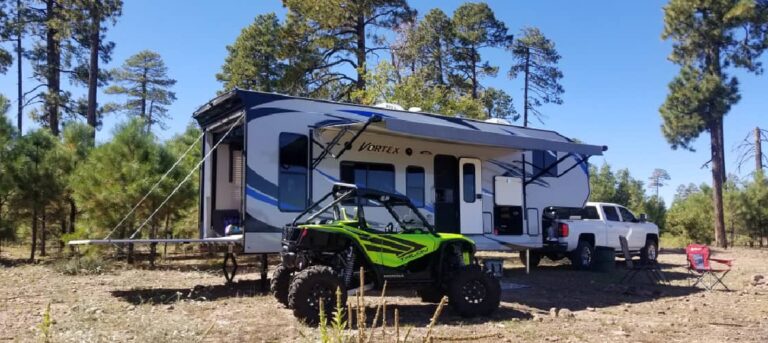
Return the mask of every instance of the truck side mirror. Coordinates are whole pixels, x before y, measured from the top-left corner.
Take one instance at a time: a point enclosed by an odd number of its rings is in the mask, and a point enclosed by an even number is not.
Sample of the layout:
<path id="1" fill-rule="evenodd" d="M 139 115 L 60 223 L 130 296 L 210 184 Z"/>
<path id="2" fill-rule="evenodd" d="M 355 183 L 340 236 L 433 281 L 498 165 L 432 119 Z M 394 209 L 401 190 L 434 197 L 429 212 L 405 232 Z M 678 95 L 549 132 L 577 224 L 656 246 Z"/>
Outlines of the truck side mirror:
<path id="1" fill-rule="evenodd" d="M 645 213 L 641 213 L 639 216 L 639 221 L 642 222 L 646 222 L 647 220 L 647 215 Z"/>

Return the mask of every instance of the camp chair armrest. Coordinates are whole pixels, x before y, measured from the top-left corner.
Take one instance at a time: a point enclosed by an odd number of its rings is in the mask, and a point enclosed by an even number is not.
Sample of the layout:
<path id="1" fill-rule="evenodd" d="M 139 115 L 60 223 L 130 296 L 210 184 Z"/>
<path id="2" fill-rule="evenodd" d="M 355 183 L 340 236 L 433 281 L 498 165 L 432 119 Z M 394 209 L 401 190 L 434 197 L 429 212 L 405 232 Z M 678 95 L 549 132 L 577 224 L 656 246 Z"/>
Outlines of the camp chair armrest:
<path id="1" fill-rule="evenodd" d="M 733 259 L 721 259 L 711 258 L 708 260 L 720 263 L 725 265 L 732 266 Z"/>

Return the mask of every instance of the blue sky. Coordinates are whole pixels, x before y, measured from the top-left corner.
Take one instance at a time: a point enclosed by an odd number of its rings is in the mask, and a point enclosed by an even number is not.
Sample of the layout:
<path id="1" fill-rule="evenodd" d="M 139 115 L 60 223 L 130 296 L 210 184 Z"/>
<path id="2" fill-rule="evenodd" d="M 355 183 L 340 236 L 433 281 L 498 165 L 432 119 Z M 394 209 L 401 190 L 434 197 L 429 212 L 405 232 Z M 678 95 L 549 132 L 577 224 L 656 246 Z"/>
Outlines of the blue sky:
<path id="1" fill-rule="evenodd" d="M 663 1 L 487 1 L 495 13 L 516 34 L 524 26 L 535 26 L 555 42 L 562 57 L 561 66 L 565 76 L 562 81 L 565 91 L 563 105 L 542 108 L 548 117 L 543 125 L 535 121 L 532 126 L 555 130 L 588 143 L 610 146 L 604 157 L 592 157 L 590 162 L 600 165 L 605 161 L 615 169 L 628 168 L 633 176 L 645 181 L 654 168 L 665 168 L 672 178 L 669 186 L 662 188 L 661 194 L 670 205 L 677 184 L 711 182 L 709 170 L 699 168 L 709 159 L 707 133 L 695 143 L 696 153 L 671 149 L 660 133 L 661 121 L 658 110 L 666 95 L 668 83 L 677 72 L 677 67 L 666 59 L 672 45 L 660 38 L 663 22 Z M 128 0 L 116 25 L 108 33 L 108 38 L 117 44 L 110 67 L 117 67 L 128 57 L 145 48 L 161 53 L 169 69 L 170 76 L 178 81 L 174 89 L 179 99 L 170 107 L 169 129 L 158 133 L 162 139 L 182 131 L 191 120 L 192 111 L 215 96 L 221 85 L 214 79 L 226 56 L 226 47 L 259 14 L 274 12 L 281 16 L 286 12 L 279 1 Z M 768 76 L 757 76 L 735 72 L 741 82 L 742 98 L 725 119 L 726 160 L 728 172 L 735 172 L 736 154 L 731 151 L 756 125 L 767 127 L 768 97 Z M 483 57 L 501 68 L 498 77 L 484 79 L 482 84 L 503 89 L 512 95 L 520 109 L 521 81 L 507 79 L 506 73 L 511 63 L 510 55 L 502 50 L 483 50 Z M 439 2 L 411 0 L 410 4 L 422 15 L 437 5 L 449 15 L 464 1 L 444 0 Z M 0 92 L 14 100 L 16 92 L 15 71 L 0 77 Z M 105 120 L 105 126 L 96 138 L 101 141 L 108 139 L 112 128 L 123 116 L 115 115 Z M 101 95 L 100 103 L 116 99 Z M 26 90 L 34 85 L 33 80 L 27 80 Z M 25 127 L 34 126 L 25 116 Z M 9 114 L 15 117 L 14 104 Z M 81 94 L 83 90 L 73 90 L 73 94 Z M 741 176 L 752 170 L 742 170 Z"/>

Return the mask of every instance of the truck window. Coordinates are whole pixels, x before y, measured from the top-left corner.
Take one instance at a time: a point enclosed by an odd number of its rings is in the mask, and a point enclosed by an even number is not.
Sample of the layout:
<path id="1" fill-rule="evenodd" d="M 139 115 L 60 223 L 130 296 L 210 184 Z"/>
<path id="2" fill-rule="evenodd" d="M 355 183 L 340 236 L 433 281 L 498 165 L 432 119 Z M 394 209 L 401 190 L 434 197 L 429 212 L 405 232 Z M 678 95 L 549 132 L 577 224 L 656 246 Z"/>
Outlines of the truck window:
<path id="1" fill-rule="evenodd" d="M 599 215 L 596 207 L 594 206 L 587 206 L 581 211 L 581 215 L 582 219 L 600 220 Z"/>
<path id="2" fill-rule="evenodd" d="M 605 214 L 606 218 L 606 220 L 611 221 L 620 221 L 617 209 L 613 206 L 603 206 L 603 210 Z"/>
<path id="3" fill-rule="evenodd" d="M 623 207 L 618 207 L 619 211 L 621 215 L 623 223 L 624 222 L 635 222 L 637 221 L 635 216 L 627 209 Z"/>

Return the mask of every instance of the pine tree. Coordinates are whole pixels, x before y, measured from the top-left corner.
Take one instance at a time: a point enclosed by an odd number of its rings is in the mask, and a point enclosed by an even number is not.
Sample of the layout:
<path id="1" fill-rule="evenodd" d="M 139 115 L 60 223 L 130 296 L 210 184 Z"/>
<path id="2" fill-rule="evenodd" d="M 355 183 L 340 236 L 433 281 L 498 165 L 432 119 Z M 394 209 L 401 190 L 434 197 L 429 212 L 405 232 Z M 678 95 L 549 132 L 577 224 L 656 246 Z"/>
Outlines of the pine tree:
<path id="1" fill-rule="evenodd" d="M 667 184 L 665 182 L 670 180 L 670 176 L 666 170 L 657 168 L 652 172 L 652 174 L 649 178 L 649 182 L 648 187 L 655 189 L 655 194 L 657 198 L 659 195 L 659 189 Z"/>
<path id="2" fill-rule="evenodd" d="M 508 34 L 507 26 L 496 18 L 491 8 L 485 3 L 465 3 L 455 10 L 452 19 L 452 24 L 456 38 L 455 45 L 452 50 L 453 57 L 456 62 L 456 73 L 452 76 L 453 82 L 468 93 L 474 99 L 480 99 L 480 78 L 484 76 L 495 76 L 499 68 L 483 60 L 480 54 L 480 49 L 494 47 L 505 47 L 512 43 L 512 36 Z"/>
<path id="3" fill-rule="evenodd" d="M 116 85 L 111 86 L 105 90 L 107 94 L 123 95 L 127 97 L 126 101 L 117 107 L 130 115 L 144 119 L 147 132 L 151 132 L 151 127 L 157 123 L 161 128 L 165 127 L 164 120 L 168 118 L 167 106 L 176 100 L 175 93 L 169 90 L 177 81 L 167 76 L 167 68 L 160 55 L 152 51 L 144 50 L 128 58 L 120 68 L 112 71 Z"/>
<path id="4" fill-rule="evenodd" d="M 523 124 L 526 128 L 529 123 L 529 112 L 542 123 L 544 115 L 538 108 L 544 104 L 563 104 L 561 96 L 565 91 L 559 81 L 564 75 L 557 65 L 561 57 L 556 50 L 554 43 L 543 35 L 539 29 L 529 27 L 523 29 L 520 36 L 509 49 L 512 53 L 515 61 L 509 72 L 510 78 L 515 78 L 522 74 L 524 78 L 524 103 Z"/>
<path id="5" fill-rule="evenodd" d="M 519 117 L 519 116 L 513 106 L 512 97 L 502 90 L 493 87 L 489 87 L 482 92 L 481 100 L 486 110 L 486 114 L 487 118 L 495 118 L 510 119 L 515 122 Z"/>
<path id="6" fill-rule="evenodd" d="M 691 143 L 703 132 L 709 132 L 711 145 L 712 192 L 715 239 L 718 246 L 727 247 L 723 208 L 723 183 L 725 179 L 724 160 L 723 118 L 740 98 L 738 90 L 738 80 L 726 73 L 727 68 L 734 67 L 757 73 L 763 71 L 759 57 L 768 44 L 768 5 L 765 1 L 743 0 L 673 0 L 665 7 L 664 30 L 661 38 L 673 40 L 673 50 L 669 60 L 681 66 L 680 74 L 669 84 L 669 95 L 659 110 L 664 121 L 662 132 L 673 149 L 680 147 L 691 150 Z"/>
<path id="7" fill-rule="evenodd" d="M 322 60 L 318 64 L 310 66 L 308 70 L 322 72 L 318 82 L 323 86 L 333 84 L 336 88 L 331 96 L 336 99 L 351 98 L 352 92 L 366 90 L 367 59 L 388 48 L 383 43 L 385 39 L 382 31 L 394 29 L 411 20 L 415 13 L 404 0 L 375 0 L 371 1 L 355 0 L 283 0 L 283 5 L 289 9 L 288 21 L 293 21 L 295 25 L 303 27 L 302 31 L 312 32 L 312 45 L 318 49 Z M 342 70 L 354 70 L 356 75 L 349 75 Z"/>

